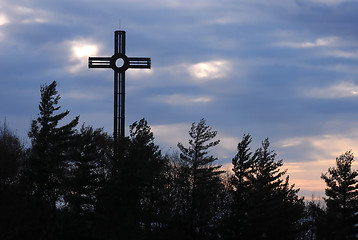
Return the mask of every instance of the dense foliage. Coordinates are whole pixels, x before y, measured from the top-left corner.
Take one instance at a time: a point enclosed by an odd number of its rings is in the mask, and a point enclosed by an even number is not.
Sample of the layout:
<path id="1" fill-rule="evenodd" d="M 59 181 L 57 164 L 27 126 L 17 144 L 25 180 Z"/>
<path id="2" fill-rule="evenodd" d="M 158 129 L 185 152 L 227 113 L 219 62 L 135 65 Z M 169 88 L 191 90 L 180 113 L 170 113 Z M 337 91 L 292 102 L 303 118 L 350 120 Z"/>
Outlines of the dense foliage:
<path id="1" fill-rule="evenodd" d="M 78 126 L 79 116 L 65 123 L 69 111 L 59 112 L 60 108 L 58 104 L 60 97 L 56 89 L 56 82 L 41 86 L 41 97 L 38 117 L 32 121 L 30 133 L 31 147 L 25 148 L 17 136 L 4 123 L 0 129 L 0 239 L 152 239 L 344 239 L 357 239 L 357 172 L 351 168 L 354 157 L 350 151 L 336 158 L 336 165 L 321 176 L 327 185 L 325 205 L 313 202 L 305 204 L 303 198 L 298 197 L 298 189 L 289 183 L 289 177 L 283 168 L 283 160 L 277 160 L 268 139 L 263 140 L 260 148 L 252 151 L 250 146 L 252 139 L 249 134 L 245 134 L 237 146 L 237 153 L 232 159 L 232 172 L 225 172 L 217 162 L 218 158 L 209 151 L 220 143 L 215 131 L 202 119 L 190 127 L 188 144 L 178 143 L 178 151 L 165 156 L 156 144 L 150 127 L 145 119 L 134 122 L 129 128 L 129 136 L 121 141 L 123 153 L 119 160 L 113 157 L 113 139 L 101 129 L 95 129 L 91 126 Z"/>

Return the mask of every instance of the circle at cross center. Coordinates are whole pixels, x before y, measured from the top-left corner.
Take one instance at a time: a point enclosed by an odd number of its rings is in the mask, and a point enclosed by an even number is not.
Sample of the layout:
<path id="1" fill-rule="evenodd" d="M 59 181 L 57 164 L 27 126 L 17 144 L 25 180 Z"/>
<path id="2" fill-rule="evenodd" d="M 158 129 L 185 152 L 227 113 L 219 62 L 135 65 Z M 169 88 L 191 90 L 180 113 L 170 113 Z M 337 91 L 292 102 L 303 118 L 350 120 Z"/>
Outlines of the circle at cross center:
<path id="1" fill-rule="evenodd" d="M 124 59 L 122 58 L 118 58 L 115 63 L 116 67 L 119 68 L 123 67 L 124 65 Z"/>

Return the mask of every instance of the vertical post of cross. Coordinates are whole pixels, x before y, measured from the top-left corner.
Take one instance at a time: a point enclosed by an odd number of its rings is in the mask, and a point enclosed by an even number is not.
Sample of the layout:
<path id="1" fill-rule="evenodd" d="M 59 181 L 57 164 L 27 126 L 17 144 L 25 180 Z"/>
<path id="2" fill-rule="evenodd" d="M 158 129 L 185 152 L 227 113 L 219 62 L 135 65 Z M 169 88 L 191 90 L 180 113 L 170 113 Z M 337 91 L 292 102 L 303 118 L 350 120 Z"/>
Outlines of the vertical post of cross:
<path id="1" fill-rule="evenodd" d="M 124 139 L 125 133 L 125 71 L 114 71 L 114 156 L 118 155 L 120 146 L 120 139 Z M 125 55 L 125 31 L 115 31 L 114 54 Z M 117 59 L 115 63 L 116 67 L 120 67 L 119 65 L 123 63 L 120 59 Z"/>
<path id="2" fill-rule="evenodd" d="M 89 57 L 89 68 L 112 68 L 114 71 L 114 126 L 113 130 L 114 144 L 114 155 L 115 159 L 119 160 L 119 156 L 123 154 L 120 153 L 121 140 L 123 140 L 125 136 L 125 71 L 129 68 L 151 68 L 151 58 L 135 57 L 127 57 L 125 54 L 126 40 L 126 35 L 125 31 L 115 31 L 114 46 L 114 55 L 111 57 Z"/>

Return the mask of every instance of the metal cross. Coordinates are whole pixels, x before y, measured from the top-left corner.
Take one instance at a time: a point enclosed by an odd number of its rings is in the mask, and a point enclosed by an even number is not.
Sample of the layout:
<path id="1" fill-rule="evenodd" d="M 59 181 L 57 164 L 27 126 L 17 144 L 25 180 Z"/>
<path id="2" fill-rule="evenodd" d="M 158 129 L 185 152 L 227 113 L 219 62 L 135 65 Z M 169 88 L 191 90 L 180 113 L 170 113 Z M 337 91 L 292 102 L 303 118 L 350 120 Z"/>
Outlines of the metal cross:
<path id="1" fill-rule="evenodd" d="M 124 138 L 125 134 L 125 71 L 130 68 L 151 68 L 151 58 L 139 57 L 127 57 L 125 54 L 125 37 L 126 31 L 115 31 L 114 46 L 114 55 L 111 57 L 89 57 L 89 68 L 112 68 L 114 71 L 114 139 L 114 154 L 116 158 L 118 157 L 119 147 L 119 140 Z"/>

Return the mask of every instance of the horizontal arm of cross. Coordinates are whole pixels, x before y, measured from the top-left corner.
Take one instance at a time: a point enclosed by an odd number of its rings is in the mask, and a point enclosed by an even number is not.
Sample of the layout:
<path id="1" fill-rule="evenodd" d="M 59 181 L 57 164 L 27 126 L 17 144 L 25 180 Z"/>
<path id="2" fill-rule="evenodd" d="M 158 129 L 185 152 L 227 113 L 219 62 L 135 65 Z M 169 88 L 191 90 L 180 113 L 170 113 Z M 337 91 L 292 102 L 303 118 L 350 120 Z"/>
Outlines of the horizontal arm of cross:
<path id="1" fill-rule="evenodd" d="M 110 57 L 89 57 L 88 67 L 91 68 L 111 68 L 111 67 L 110 63 L 111 59 Z"/>
<path id="2" fill-rule="evenodd" d="M 151 68 L 151 58 L 135 57 L 129 57 L 128 60 L 129 60 L 129 64 L 128 68 Z"/>
<path id="3" fill-rule="evenodd" d="M 88 67 L 91 68 L 111 68 L 117 72 L 123 72 L 127 70 L 129 68 L 151 68 L 151 58 L 137 57 L 131 57 L 129 58 L 122 54 L 116 54 L 111 57 L 89 57 Z M 123 59 L 122 64 L 121 66 L 117 66 L 116 61 L 119 59 Z"/>

